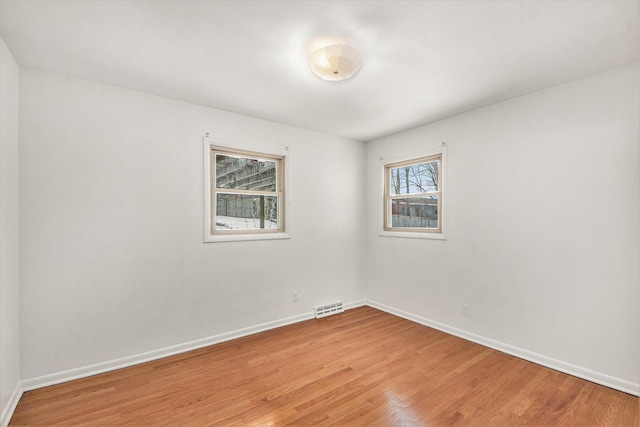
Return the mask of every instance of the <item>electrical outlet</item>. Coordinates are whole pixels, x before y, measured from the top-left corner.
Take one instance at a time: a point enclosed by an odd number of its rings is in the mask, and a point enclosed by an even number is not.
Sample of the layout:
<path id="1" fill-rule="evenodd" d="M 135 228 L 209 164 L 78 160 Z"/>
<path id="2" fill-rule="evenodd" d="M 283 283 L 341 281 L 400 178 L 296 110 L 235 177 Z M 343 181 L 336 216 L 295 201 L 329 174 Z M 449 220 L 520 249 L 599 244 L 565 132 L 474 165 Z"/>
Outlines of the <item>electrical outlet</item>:
<path id="1" fill-rule="evenodd" d="M 467 304 L 462 304 L 461 312 L 463 316 L 470 317 L 471 315 L 471 307 Z"/>
<path id="2" fill-rule="evenodd" d="M 294 291 L 292 295 L 292 301 L 294 302 L 298 302 L 299 298 L 299 293 L 298 291 Z"/>

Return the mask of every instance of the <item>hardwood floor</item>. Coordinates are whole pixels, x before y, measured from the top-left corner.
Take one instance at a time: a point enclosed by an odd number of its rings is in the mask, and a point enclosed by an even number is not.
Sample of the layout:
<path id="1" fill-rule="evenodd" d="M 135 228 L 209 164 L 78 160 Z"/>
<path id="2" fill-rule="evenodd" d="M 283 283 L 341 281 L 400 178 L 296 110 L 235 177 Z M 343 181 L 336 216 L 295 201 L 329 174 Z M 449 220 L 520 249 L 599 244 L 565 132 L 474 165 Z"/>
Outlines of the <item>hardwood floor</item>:
<path id="1" fill-rule="evenodd" d="M 10 425 L 298 425 L 378 425 L 382 426 L 417 425 L 639 425 L 639 398 L 585 381 L 472 343 L 368 307 L 361 307 L 336 316 L 307 321 L 145 364 L 25 393 L 18 405 Z"/>

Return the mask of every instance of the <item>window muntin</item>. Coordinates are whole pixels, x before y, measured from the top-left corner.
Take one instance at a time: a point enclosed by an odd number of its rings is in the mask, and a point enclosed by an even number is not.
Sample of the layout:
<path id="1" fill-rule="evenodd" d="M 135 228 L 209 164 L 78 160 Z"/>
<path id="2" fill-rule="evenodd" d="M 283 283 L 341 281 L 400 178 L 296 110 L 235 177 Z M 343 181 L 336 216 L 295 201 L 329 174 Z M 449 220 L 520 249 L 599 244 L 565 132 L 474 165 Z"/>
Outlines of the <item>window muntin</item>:
<path id="1" fill-rule="evenodd" d="M 260 153 L 230 149 L 222 147 L 211 146 L 210 174 L 211 180 L 211 234 L 271 233 L 284 231 L 283 210 L 283 157 Z"/>
<path id="2" fill-rule="evenodd" d="M 441 189 L 442 155 L 439 154 L 385 165 L 384 231 L 400 231 L 438 233 L 442 233 L 442 193 Z"/>

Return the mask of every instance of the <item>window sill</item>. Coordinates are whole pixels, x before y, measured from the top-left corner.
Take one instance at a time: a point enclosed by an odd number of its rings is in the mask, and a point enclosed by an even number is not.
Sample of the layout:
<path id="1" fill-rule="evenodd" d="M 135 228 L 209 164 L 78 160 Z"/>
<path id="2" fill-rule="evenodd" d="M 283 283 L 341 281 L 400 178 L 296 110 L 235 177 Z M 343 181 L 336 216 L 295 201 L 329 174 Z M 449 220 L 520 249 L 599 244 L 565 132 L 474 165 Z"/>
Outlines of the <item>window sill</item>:
<path id="1" fill-rule="evenodd" d="M 205 243 L 217 243 L 226 242 L 247 241 L 270 240 L 275 240 L 290 239 L 291 237 L 286 233 L 282 232 L 280 233 L 249 234 L 239 234 L 217 235 L 209 235 L 205 237 Z"/>
<path id="2" fill-rule="evenodd" d="M 389 237 L 410 238 L 421 239 L 442 240 L 446 240 L 446 237 L 441 233 L 428 233 L 416 232 L 384 231 L 380 231 L 378 236 L 385 237 Z"/>

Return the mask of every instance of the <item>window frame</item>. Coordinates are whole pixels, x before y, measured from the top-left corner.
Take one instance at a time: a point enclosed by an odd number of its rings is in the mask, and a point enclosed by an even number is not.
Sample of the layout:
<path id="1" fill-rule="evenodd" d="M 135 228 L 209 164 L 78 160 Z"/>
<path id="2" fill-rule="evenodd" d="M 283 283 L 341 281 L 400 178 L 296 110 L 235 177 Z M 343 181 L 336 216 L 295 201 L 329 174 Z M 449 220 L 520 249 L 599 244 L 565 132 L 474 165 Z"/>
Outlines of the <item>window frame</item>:
<path id="1" fill-rule="evenodd" d="M 288 233 L 289 204 L 287 200 L 288 186 L 289 154 L 288 147 L 277 149 L 233 142 L 210 138 L 205 136 L 203 145 L 204 157 L 204 242 L 218 242 L 285 239 L 291 238 Z M 274 195 L 278 197 L 278 221 L 279 225 L 277 229 L 221 230 L 217 230 L 212 227 L 215 223 L 217 194 Z M 256 158 L 276 162 L 276 191 L 249 190 L 237 189 L 216 189 L 215 162 L 215 154 L 221 154 L 241 157 Z"/>
<path id="2" fill-rule="evenodd" d="M 382 237 L 395 237 L 428 239 L 445 240 L 446 208 L 447 199 L 445 174 L 446 170 L 446 146 L 443 142 L 441 148 L 417 155 L 410 155 L 388 159 L 380 156 L 382 181 L 381 214 L 378 235 Z M 438 228 L 396 227 L 392 227 L 390 223 L 391 219 L 391 199 L 424 197 L 426 195 L 438 195 L 437 209 L 438 223 Z M 434 160 L 439 160 L 438 191 L 432 192 L 391 195 L 391 170 L 400 167 L 427 163 Z"/>

